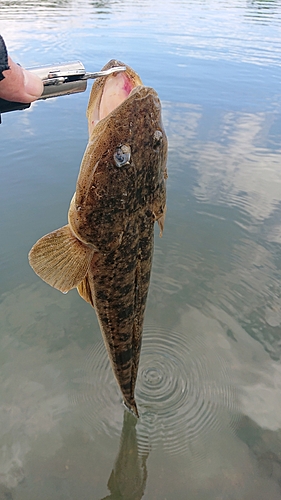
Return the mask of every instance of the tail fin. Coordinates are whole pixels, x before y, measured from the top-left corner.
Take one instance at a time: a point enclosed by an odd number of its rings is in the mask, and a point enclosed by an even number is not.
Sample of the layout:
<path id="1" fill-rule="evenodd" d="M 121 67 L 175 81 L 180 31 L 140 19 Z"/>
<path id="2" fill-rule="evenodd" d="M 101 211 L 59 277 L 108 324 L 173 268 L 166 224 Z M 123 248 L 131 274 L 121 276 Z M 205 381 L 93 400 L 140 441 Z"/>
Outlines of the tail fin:
<path id="1" fill-rule="evenodd" d="M 131 412 L 136 418 L 139 418 L 139 415 L 136 403 L 134 398 L 132 401 L 128 402 L 128 401 L 124 399 L 123 403 L 127 410 Z"/>

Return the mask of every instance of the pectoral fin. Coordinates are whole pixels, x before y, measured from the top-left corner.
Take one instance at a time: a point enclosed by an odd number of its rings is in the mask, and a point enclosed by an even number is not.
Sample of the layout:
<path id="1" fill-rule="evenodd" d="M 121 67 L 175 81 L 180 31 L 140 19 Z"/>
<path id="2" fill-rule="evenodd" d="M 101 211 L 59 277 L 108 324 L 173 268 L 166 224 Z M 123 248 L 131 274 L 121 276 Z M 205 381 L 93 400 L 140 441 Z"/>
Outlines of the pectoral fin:
<path id="1" fill-rule="evenodd" d="M 29 252 L 29 263 L 38 276 L 50 285 L 62 292 L 66 292 L 73 288 L 77 287 L 86 276 L 94 251 L 89 247 L 78 240 L 71 231 L 69 224 L 46 235 L 39 240 L 35 244 Z"/>
<path id="2" fill-rule="evenodd" d="M 88 278 L 88 275 L 85 276 L 85 277 L 77 287 L 77 290 L 79 294 L 85 301 L 89 303 L 94 307 L 91 291 Z"/>
<path id="3" fill-rule="evenodd" d="M 164 225 L 166 213 L 166 205 L 165 205 L 163 213 L 157 220 L 160 230 L 160 237 L 162 237 L 164 228 Z"/>

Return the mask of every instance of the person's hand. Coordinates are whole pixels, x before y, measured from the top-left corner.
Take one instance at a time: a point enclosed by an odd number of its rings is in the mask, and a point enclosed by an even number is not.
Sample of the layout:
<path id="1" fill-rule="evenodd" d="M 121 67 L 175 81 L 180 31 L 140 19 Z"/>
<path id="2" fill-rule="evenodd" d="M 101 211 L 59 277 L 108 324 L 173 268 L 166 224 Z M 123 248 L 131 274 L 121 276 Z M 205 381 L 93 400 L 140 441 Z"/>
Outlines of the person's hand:
<path id="1" fill-rule="evenodd" d="M 41 79 L 36 75 L 13 62 L 9 56 L 8 58 L 9 69 L 3 71 L 4 79 L 0 81 L 0 98 L 10 101 L 26 103 L 33 102 L 41 96 L 43 91 L 43 84 Z"/>

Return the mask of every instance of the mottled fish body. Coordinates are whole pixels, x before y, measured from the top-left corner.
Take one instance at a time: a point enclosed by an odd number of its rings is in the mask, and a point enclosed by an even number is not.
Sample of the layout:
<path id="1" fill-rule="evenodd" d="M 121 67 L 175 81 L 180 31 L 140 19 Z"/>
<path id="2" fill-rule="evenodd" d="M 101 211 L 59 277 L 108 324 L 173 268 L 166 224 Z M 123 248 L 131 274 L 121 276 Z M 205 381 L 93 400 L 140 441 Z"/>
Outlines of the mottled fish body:
<path id="1" fill-rule="evenodd" d="M 162 123 L 160 102 L 156 92 L 151 88 L 143 86 L 139 76 L 128 67 L 125 72 L 99 79 L 93 85 L 87 112 L 89 128 L 89 141 L 81 165 L 75 192 L 70 205 L 67 225 L 43 237 L 34 245 L 29 254 L 30 263 L 34 270 L 44 281 L 64 292 L 76 287 L 80 295 L 95 308 L 114 373 L 123 395 L 126 406 L 138 416 L 134 393 L 139 361 L 144 315 L 149 284 L 153 251 L 154 223 L 157 219 L 162 235 L 166 206 L 166 171 L 167 141 Z M 112 60 L 103 69 L 123 64 Z"/>

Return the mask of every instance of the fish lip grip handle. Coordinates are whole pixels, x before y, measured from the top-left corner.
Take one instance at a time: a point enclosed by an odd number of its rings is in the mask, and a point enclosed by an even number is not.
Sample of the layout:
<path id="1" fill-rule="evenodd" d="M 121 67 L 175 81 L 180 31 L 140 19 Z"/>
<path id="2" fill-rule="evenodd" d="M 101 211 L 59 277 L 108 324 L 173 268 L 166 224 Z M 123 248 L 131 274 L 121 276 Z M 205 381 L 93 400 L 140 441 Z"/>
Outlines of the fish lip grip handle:
<path id="1" fill-rule="evenodd" d="M 83 64 L 79 61 L 73 61 L 75 62 L 63 63 L 54 65 L 42 66 L 31 68 L 29 70 L 41 78 L 44 85 L 44 89 L 42 94 L 38 100 L 43 99 L 76 93 L 83 92 L 86 90 L 87 86 L 86 71 Z M 0 98 L 0 124 L 1 122 L 1 113 L 18 110 L 26 109 L 30 107 L 31 103 L 22 103 L 9 101 Z"/>
<path id="2" fill-rule="evenodd" d="M 73 61 L 75 62 L 61 63 L 55 65 L 41 66 L 28 69 L 42 79 L 44 85 L 44 89 L 42 95 L 37 100 L 47 99 L 52 97 L 56 97 L 85 91 L 87 87 L 87 80 L 102 77 L 114 73 L 122 71 L 126 71 L 126 66 L 113 66 L 109 69 L 91 73 L 86 72 L 84 65 L 79 61 Z M 0 98 L 0 124 L 1 122 L 1 113 L 29 108 L 31 104 L 8 101 Z"/>
<path id="3" fill-rule="evenodd" d="M 84 65 L 79 61 L 75 61 L 73 62 L 63 63 L 54 65 L 31 68 L 31 71 L 42 79 L 44 85 L 44 89 L 42 95 L 39 99 L 45 99 L 75 93 L 84 92 L 87 87 L 87 80 L 85 79 L 86 71 Z"/>

